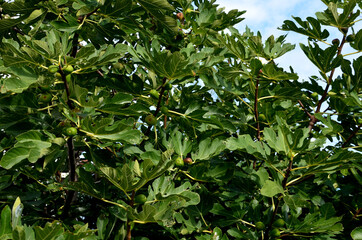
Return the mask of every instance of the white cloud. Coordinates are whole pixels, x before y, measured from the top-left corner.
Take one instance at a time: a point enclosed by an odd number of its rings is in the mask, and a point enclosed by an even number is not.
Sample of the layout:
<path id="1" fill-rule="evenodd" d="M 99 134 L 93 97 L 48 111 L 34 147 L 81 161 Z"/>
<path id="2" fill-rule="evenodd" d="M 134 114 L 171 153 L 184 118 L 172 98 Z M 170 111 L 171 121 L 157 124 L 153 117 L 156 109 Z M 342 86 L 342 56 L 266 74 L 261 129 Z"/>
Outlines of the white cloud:
<path id="1" fill-rule="evenodd" d="M 328 7 L 320 1 L 316 0 L 217 0 L 215 4 L 219 4 L 219 7 L 224 7 L 226 12 L 233 9 L 244 10 L 248 11 L 243 15 L 242 15 L 245 19 L 236 26 L 242 33 L 247 25 L 253 32 L 260 31 L 264 40 L 268 38 L 271 35 L 277 36 L 287 34 L 286 42 L 296 44 L 296 49 L 286 54 L 277 60 L 278 64 L 287 70 L 292 66 L 294 70 L 299 76 L 299 80 L 307 80 L 310 76 L 315 75 L 319 76 L 318 70 L 307 58 L 299 47 L 299 43 L 308 44 L 306 36 L 298 34 L 294 32 L 286 32 L 277 29 L 283 25 L 284 20 L 293 20 L 291 16 L 299 17 L 303 20 L 309 16 L 315 17 L 315 13 L 323 11 Z M 334 38 L 341 38 L 340 33 L 335 29 L 327 28 L 331 35 L 331 37 L 327 40 L 330 41 Z M 351 49 L 346 48 L 344 52 L 352 52 Z M 320 46 L 324 47 L 322 43 Z"/>

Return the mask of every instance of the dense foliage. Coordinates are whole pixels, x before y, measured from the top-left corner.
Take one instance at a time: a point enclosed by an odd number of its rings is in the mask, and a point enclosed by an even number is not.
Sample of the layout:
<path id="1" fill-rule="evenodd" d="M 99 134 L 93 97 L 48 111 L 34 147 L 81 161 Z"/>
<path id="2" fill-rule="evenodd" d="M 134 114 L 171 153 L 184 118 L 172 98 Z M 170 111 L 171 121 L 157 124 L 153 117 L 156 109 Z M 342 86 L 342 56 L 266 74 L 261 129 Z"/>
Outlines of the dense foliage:
<path id="1" fill-rule="evenodd" d="M 242 33 L 232 26 L 243 20 L 243 12 L 235 10 L 226 13 L 211 0 L 16 0 L 1 1 L 0 30 L 1 40 L 0 57 L 0 239 L 220 239 L 361 239 L 362 178 L 361 149 L 362 31 L 354 26 L 360 19 L 361 2 L 354 0 L 322 0 L 327 6 L 313 17 L 287 19 L 279 29 L 304 34 L 309 43 L 298 45 L 321 74 L 300 80 L 292 68 L 283 70 L 278 64 L 278 58 L 294 49 L 294 45 L 285 42 L 285 35 L 263 39 L 260 33 L 254 33 L 248 28 Z M 345 46 L 349 46 L 354 52 L 345 52 Z"/>

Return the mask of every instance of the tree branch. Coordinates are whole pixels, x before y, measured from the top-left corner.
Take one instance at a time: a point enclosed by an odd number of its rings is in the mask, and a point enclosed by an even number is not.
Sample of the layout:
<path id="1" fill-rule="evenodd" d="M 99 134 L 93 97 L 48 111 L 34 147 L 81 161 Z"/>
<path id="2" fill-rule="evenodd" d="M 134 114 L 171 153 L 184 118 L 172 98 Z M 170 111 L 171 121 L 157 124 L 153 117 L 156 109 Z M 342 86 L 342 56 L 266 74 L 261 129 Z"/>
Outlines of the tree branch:
<path id="1" fill-rule="evenodd" d="M 257 138 L 259 142 L 261 137 L 260 134 L 260 127 L 258 111 L 258 99 L 259 83 L 259 75 L 256 79 L 256 87 L 255 91 L 254 108 L 254 112 L 257 125 Z"/>
<path id="2" fill-rule="evenodd" d="M 163 94 L 165 90 L 165 85 L 167 78 L 165 77 L 164 76 L 162 86 L 160 91 L 159 93 L 159 97 L 155 113 L 153 114 L 156 118 L 158 113 L 159 113 L 162 100 Z M 147 137 L 148 135 L 149 134 L 152 127 L 153 126 L 148 126 L 148 128 L 145 134 Z"/>
<path id="3" fill-rule="evenodd" d="M 355 131 L 350 135 L 344 143 L 343 142 L 342 148 L 345 148 L 350 141 L 351 141 L 354 136 L 356 136 L 360 129 L 362 125 L 362 124 L 359 124 L 359 125 Z"/>
<path id="4" fill-rule="evenodd" d="M 321 109 L 322 104 L 327 98 L 329 88 L 332 82 L 335 71 L 335 68 L 333 68 L 329 77 L 323 94 L 317 105 L 317 109 L 316 109 L 315 113 L 319 113 Z M 341 53 L 342 49 L 346 41 L 346 35 L 344 35 L 341 42 L 337 52 L 337 57 L 342 54 Z M 310 132 L 316 123 L 318 122 L 318 119 L 314 117 L 314 114 L 312 119 L 311 117 L 311 120 L 309 124 L 309 126 Z"/>

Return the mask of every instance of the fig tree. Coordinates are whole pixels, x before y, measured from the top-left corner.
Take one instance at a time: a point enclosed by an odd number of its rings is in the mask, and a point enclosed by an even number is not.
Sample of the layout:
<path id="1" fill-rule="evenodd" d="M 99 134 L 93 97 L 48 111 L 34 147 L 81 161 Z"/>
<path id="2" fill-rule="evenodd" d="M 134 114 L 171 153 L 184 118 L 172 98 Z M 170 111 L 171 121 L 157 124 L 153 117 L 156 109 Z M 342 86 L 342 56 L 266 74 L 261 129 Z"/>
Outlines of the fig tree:
<path id="1" fill-rule="evenodd" d="M 138 194 L 140 195 L 136 195 L 134 201 L 136 202 L 134 203 L 143 204 L 147 201 L 147 197 L 143 194 Z"/>
<path id="2" fill-rule="evenodd" d="M 146 115 L 145 122 L 149 125 L 155 125 L 157 124 L 157 120 L 155 116 L 151 114 L 147 116 Z"/>
<path id="3" fill-rule="evenodd" d="M 64 135 L 69 136 L 75 136 L 77 133 L 77 129 L 73 127 L 67 127 L 69 128 L 65 128 L 63 132 Z"/>
<path id="4" fill-rule="evenodd" d="M 182 158 L 181 157 L 177 157 L 175 161 L 175 165 L 178 167 L 180 167 L 184 166 L 184 162 Z"/>

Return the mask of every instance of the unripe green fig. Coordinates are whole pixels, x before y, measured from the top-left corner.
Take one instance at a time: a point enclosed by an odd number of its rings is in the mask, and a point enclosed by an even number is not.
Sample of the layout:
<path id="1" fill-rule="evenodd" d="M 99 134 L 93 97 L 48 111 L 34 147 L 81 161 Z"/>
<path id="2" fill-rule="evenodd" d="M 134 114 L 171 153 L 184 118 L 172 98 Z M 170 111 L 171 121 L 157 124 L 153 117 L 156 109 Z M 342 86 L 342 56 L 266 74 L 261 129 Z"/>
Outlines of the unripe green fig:
<path id="1" fill-rule="evenodd" d="M 48 72 L 51 73 L 56 73 L 59 69 L 59 67 L 55 65 L 52 65 L 48 67 Z"/>
<path id="2" fill-rule="evenodd" d="M 329 96 L 333 96 L 337 95 L 335 92 L 331 91 L 329 91 L 328 94 Z"/>
<path id="3" fill-rule="evenodd" d="M 314 92 L 311 94 L 311 98 L 315 100 L 318 100 L 318 93 L 317 92 Z"/>
<path id="4" fill-rule="evenodd" d="M 157 124 L 157 120 L 155 116 L 151 114 L 147 116 L 146 115 L 145 122 L 149 125 L 155 125 Z"/>
<path id="5" fill-rule="evenodd" d="M 117 150 L 121 149 L 122 145 L 120 143 L 116 143 L 114 144 L 113 145 L 114 149 Z"/>
<path id="6" fill-rule="evenodd" d="M 282 219 L 277 219 L 274 223 L 273 225 L 276 227 L 283 227 L 285 225 L 285 221 Z"/>
<path id="7" fill-rule="evenodd" d="M 56 78 L 61 80 L 62 78 L 61 74 L 58 72 L 56 72 L 55 75 Z"/>
<path id="8" fill-rule="evenodd" d="M 353 34 L 351 34 L 347 36 L 346 39 L 347 42 L 353 42 L 355 39 L 355 35 Z"/>
<path id="9" fill-rule="evenodd" d="M 45 92 L 50 90 L 50 86 L 48 85 L 41 85 L 40 88 L 42 91 L 46 91 Z"/>
<path id="10" fill-rule="evenodd" d="M 143 204 L 147 201 L 147 197 L 143 194 L 138 194 L 140 195 L 136 195 L 134 201 L 136 202 L 134 203 Z"/>
<path id="11" fill-rule="evenodd" d="M 160 110 L 161 110 L 162 113 L 166 115 L 167 113 L 168 115 L 168 111 L 169 111 L 167 107 L 163 106 L 162 106 Z"/>
<path id="12" fill-rule="evenodd" d="M 69 128 L 65 128 L 63 131 L 63 134 L 67 136 L 75 136 L 77 133 L 77 129 L 73 127 L 67 127 Z"/>
<path id="13" fill-rule="evenodd" d="M 156 99 L 160 98 L 159 97 L 159 92 L 157 90 L 153 89 L 151 89 L 150 92 L 151 97 L 155 98 Z"/>
<path id="14" fill-rule="evenodd" d="M 184 163 L 188 164 L 192 164 L 193 162 L 192 158 L 188 157 L 184 159 L 183 158 Z"/>
<path id="15" fill-rule="evenodd" d="M 122 63 L 118 62 L 117 62 L 113 64 L 113 67 L 118 70 L 119 70 L 119 71 L 124 69 L 124 65 Z"/>
<path id="16" fill-rule="evenodd" d="M 43 93 L 45 94 L 41 94 L 38 99 L 39 102 L 44 103 L 49 103 L 51 101 L 52 97 L 53 96 L 49 93 Z"/>
<path id="17" fill-rule="evenodd" d="M 172 84 L 168 83 L 166 85 L 165 83 L 164 89 L 167 90 L 171 90 L 172 88 Z"/>
<path id="18" fill-rule="evenodd" d="M 280 236 L 280 232 L 279 229 L 275 228 L 270 231 L 270 236 L 273 237 L 279 237 Z"/>
<path id="19" fill-rule="evenodd" d="M 180 167 L 184 166 L 184 162 L 182 158 L 181 157 L 177 157 L 175 161 L 175 165 L 179 167 Z"/>
<path id="20" fill-rule="evenodd" d="M 265 115 L 263 114 L 259 114 L 259 120 L 261 121 L 265 121 L 266 119 Z"/>
<path id="21" fill-rule="evenodd" d="M 332 42 L 332 44 L 336 46 L 339 46 L 340 42 L 340 40 L 336 38 L 337 39 L 333 39 Z"/>
<path id="22" fill-rule="evenodd" d="M 67 73 L 70 73 L 74 71 L 74 69 L 72 65 L 69 65 L 65 66 L 62 70 Z"/>
<path id="23" fill-rule="evenodd" d="M 71 82 L 71 78 L 72 80 L 71 74 L 67 74 L 69 75 L 66 75 L 66 80 L 69 85 Z"/>
<path id="24" fill-rule="evenodd" d="M 266 227 L 265 226 L 263 222 L 257 222 L 255 225 L 256 229 L 261 230 L 262 230 Z"/>
<path id="25" fill-rule="evenodd" d="M 189 8 L 186 10 L 186 13 L 190 13 L 194 11 L 193 10 Z"/>

